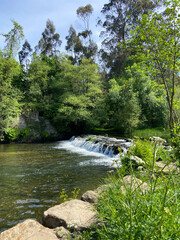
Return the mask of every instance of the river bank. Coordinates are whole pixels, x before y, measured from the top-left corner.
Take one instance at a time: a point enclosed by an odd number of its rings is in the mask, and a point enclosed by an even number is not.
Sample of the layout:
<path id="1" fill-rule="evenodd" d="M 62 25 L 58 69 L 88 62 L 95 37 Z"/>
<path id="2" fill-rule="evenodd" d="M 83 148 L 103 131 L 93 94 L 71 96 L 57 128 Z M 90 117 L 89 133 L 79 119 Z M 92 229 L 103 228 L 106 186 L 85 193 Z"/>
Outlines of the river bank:
<path id="1" fill-rule="evenodd" d="M 7 238 L 16 232 L 17 236 L 24 237 L 22 229 L 26 228 L 26 236 L 29 236 L 29 231 L 33 232 L 33 237 L 43 237 L 37 239 L 45 239 L 42 235 L 49 232 L 49 239 L 85 239 L 81 237 L 86 235 L 86 239 L 96 239 L 93 237 L 94 231 L 93 229 L 99 233 L 102 231 L 104 222 L 104 215 L 102 219 L 102 213 L 104 208 L 103 203 L 110 207 L 108 211 L 113 208 L 113 209 L 117 208 L 116 203 L 119 197 L 127 199 L 131 196 L 131 200 L 138 197 L 141 201 L 151 193 L 154 197 L 158 193 L 165 190 L 161 180 L 163 178 L 163 183 L 165 183 L 165 179 L 171 177 L 172 173 L 176 175 L 179 174 L 179 168 L 175 163 L 162 161 L 158 160 L 154 161 L 154 166 L 152 169 L 148 167 L 145 161 L 136 156 L 131 156 L 130 159 L 134 170 L 129 174 L 121 175 L 120 169 L 117 170 L 118 178 L 114 176 L 110 172 L 109 180 L 109 184 L 103 186 L 93 191 L 88 191 L 82 195 L 81 200 L 71 200 L 56 206 L 52 207 L 44 212 L 43 217 L 43 224 L 45 228 L 34 221 L 28 220 L 1 234 L 1 240 L 13 238 Z M 127 162 L 123 162 L 127 168 Z M 112 204 L 110 199 L 114 199 Z M 108 221 L 113 220 L 113 216 Z M 110 229 L 108 234 L 112 234 Z M 152 208 L 157 207 L 154 204 Z M 118 218 L 114 220 L 118 222 Z M 109 200 L 104 200 L 108 197 Z M 41 232 L 42 236 L 38 234 Z M 107 220 L 107 214 L 105 219 Z M 113 239 L 119 239 L 118 237 Z M 97 210 L 99 211 L 97 215 Z"/>

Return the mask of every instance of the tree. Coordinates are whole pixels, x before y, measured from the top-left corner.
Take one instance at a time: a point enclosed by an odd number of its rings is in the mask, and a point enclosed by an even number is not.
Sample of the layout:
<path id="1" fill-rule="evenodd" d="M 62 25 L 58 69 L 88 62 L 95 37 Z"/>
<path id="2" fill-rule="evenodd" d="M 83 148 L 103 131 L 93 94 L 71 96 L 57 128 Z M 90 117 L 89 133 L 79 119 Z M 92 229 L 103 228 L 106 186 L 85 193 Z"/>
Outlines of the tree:
<path id="1" fill-rule="evenodd" d="M 1 35 L 5 37 L 6 46 L 5 47 L 6 56 L 10 58 L 15 57 L 18 50 L 19 49 L 21 40 L 24 38 L 23 29 L 16 21 L 12 20 L 11 20 L 14 26 L 9 33 Z"/>
<path id="2" fill-rule="evenodd" d="M 82 6 L 77 9 L 77 16 L 83 21 L 84 25 L 84 30 L 78 34 L 78 37 L 81 39 L 83 47 L 82 48 L 83 57 L 86 58 L 92 58 L 92 60 L 95 56 L 97 51 L 97 44 L 93 41 L 91 35 L 92 37 L 92 32 L 89 27 L 89 22 L 91 14 L 92 16 L 93 9 L 91 5 L 89 4 L 84 7 Z"/>
<path id="3" fill-rule="evenodd" d="M 3 53 L 1 51 L 0 54 L 0 140 L 2 140 L 3 139 L 5 130 L 9 127 L 12 127 L 12 125 L 17 118 L 21 111 L 21 106 L 20 101 L 22 97 L 22 93 L 16 88 L 11 84 L 13 84 L 13 80 L 18 77 L 21 72 L 21 69 L 17 62 L 12 58 L 7 58 L 3 57 Z"/>
<path id="4" fill-rule="evenodd" d="M 31 106 L 32 106 L 33 110 L 37 110 L 40 111 L 43 109 L 45 109 L 47 104 L 49 103 L 48 98 L 48 84 L 49 78 L 48 74 L 50 69 L 50 67 L 46 61 L 45 61 L 40 57 L 35 54 L 34 54 L 30 65 L 29 66 L 27 77 L 28 84 L 29 86 L 29 90 L 27 94 L 27 101 L 30 102 Z"/>
<path id="5" fill-rule="evenodd" d="M 81 65 L 73 65 L 70 61 L 66 61 L 62 62 L 62 70 L 59 74 L 59 80 L 56 84 L 56 89 L 59 89 L 61 91 L 61 95 L 59 95 L 59 99 L 56 100 L 59 104 L 58 108 L 55 114 L 54 121 L 61 131 L 63 130 L 66 131 L 82 132 L 86 129 L 93 126 L 97 126 L 100 122 L 103 115 L 100 116 L 99 111 L 101 111 L 103 99 L 103 95 L 102 86 L 98 66 L 89 59 L 82 59 Z M 65 91 L 62 94 L 62 88 Z"/>
<path id="6" fill-rule="evenodd" d="M 83 53 L 83 47 L 82 42 L 79 37 L 80 36 L 77 36 L 76 32 L 72 25 L 71 25 L 69 30 L 69 34 L 70 35 L 66 36 L 67 43 L 66 48 L 67 51 L 71 53 L 71 57 L 70 60 L 72 60 L 72 63 L 79 63 L 81 60 L 83 56 L 82 57 Z"/>
<path id="7" fill-rule="evenodd" d="M 109 115 L 109 127 L 113 127 L 114 128 L 118 131 L 122 133 L 128 133 L 138 126 L 139 122 L 139 118 L 141 111 L 136 93 L 133 92 L 133 89 L 131 81 L 121 82 L 119 85 L 118 83 L 115 79 L 111 79 L 109 82 L 110 86 L 108 95 Z"/>
<path id="8" fill-rule="evenodd" d="M 105 63 L 106 68 L 110 69 L 110 75 L 116 74 L 119 75 L 126 65 L 126 60 L 131 53 L 128 48 L 124 50 L 119 43 L 125 43 L 130 37 L 130 30 L 135 29 L 141 17 L 141 14 L 144 14 L 148 12 L 148 10 L 153 10 L 157 5 L 157 0 L 109 0 L 109 4 L 105 4 L 101 12 L 105 15 L 105 21 L 99 20 L 99 24 L 105 29 L 101 33 L 101 37 L 105 37 L 102 43 L 103 48 L 100 51 L 101 57 Z"/>
<path id="9" fill-rule="evenodd" d="M 162 83 L 166 92 L 166 97 L 169 109 L 169 126 L 171 130 L 174 126 L 174 122 L 178 121 L 178 119 L 174 109 L 174 105 L 175 87 L 176 83 L 179 78 L 178 74 L 180 70 L 180 61 L 179 63 L 180 55 L 180 18 L 179 13 L 180 5 L 179 1 L 173 0 L 171 1 L 166 1 L 165 4 L 166 10 L 160 13 L 155 12 L 148 15 L 143 15 L 141 22 L 134 33 L 134 36 L 131 41 L 130 44 L 131 47 L 136 50 L 138 60 L 144 61 L 150 67 L 152 76 L 159 82 Z"/>
<path id="10" fill-rule="evenodd" d="M 89 20 L 91 15 L 93 11 L 93 9 L 91 5 L 89 4 L 84 7 L 82 6 L 78 8 L 76 12 L 77 12 L 77 16 L 83 20 L 85 29 L 88 30 L 89 30 Z"/>
<path id="11" fill-rule="evenodd" d="M 42 37 L 39 42 L 37 46 L 36 47 L 35 46 L 36 52 L 40 51 L 40 53 L 44 55 L 49 57 L 54 56 L 56 55 L 58 51 L 57 48 L 61 46 L 62 41 L 60 39 L 60 35 L 57 33 L 55 33 L 55 27 L 52 21 L 48 19 L 46 23 L 46 27 L 43 33 L 42 32 Z"/>
<path id="12" fill-rule="evenodd" d="M 27 66 L 28 60 L 28 58 L 29 56 L 32 51 L 31 47 L 27 40 L 26 39 L 22 47 L 22 50 L 18 53 L 19 57 L 19 61 L 22 67 L 22 69 L 23 67 L 25 71 Z"/>

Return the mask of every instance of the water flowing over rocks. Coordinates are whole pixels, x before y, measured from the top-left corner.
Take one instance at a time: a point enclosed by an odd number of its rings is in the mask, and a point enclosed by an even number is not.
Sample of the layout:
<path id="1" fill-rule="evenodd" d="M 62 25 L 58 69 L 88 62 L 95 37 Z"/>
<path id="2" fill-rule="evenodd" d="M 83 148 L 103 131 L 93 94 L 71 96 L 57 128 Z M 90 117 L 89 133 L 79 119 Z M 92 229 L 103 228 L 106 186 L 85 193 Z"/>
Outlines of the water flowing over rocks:
<path id="1" fill-rule="evenodd" d="M 80 231 L 88 229 L 89 227 L 97 222 L 96 213 L 95 209 L 94 208 L 90 203 L 75 199 L 74 199 L 55 206 L 51 208 L 44 212 L 43 220 L 43 224 L 48 227 L 51 228 L 55 228 L 61 226 L 71 230 L 77 229 L 75 230 Z"/>
<path id="2" fill-rule="evenodd" d="M 87 135 L 89 136 L 73 137 L 72 136 L 71 141 L 72 145 L 78 147 L 83 148 L 89 151 L 96 152 L 106 155 L 110 157 L 114 157 L 118 155 L 121 152 L 127 152 L 127 151 L 132 143 L 132 140 L 128 139 L 120 139 L 103 136 L 91 135 Z"/>

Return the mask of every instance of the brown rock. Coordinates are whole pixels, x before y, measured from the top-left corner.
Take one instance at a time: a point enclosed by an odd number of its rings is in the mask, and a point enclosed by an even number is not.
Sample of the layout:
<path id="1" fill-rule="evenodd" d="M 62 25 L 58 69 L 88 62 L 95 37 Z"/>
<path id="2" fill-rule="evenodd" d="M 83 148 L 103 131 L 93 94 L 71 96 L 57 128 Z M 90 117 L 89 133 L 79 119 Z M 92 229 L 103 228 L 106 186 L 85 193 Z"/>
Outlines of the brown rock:
<path id="1" fill-rule="evenodd" d="M 173 172 L 178 172 L 179 170 L 179 169 L 175 163 L 166 164 L 161 161 L 157 162 L 156 163 L 156 172 L 161 173 L 161 172 L 165 174 L 167 174 Z"/>
<path id="2" fill-rule="evenodd" d="M 0 238 L 0 240 L 58 240 L 58 239 L 53 231 L 53 230 L 46 228 L 39 223 L 33 220 L 28 219 L 22 223 L 20 223 L 13 227 L 1 233 Z"/>
<path id="3" fill-rule="evenodd" d="M 94 191 L 90 190 L 86 192 L 82 195 L 81 200 L 85 201 L 86 202 L 93 203 L 97 203 L 98 199 L 98 195 L 97 191 Z"/>
<path id="4" fill-rule="evenodd" d="M 133 163 L 134 161 L 134 164 L 138 166 L 142 166 L 145 165 L 145 162 L 140 158 L 136 156 L 130 156 L 130 159 Z"/>
<path id="5" fill-rule="evenodd" d="M 84 230 L 89 228 L 92 224 L 96 223 L 97 219 L 96 216 L 96 212 L 94 208 L 90 203 L 75 199 L 74 199 L 53 207 L 44 212 L 43 221 L 44 225 L 48 227 L 53 228 L 60 226 L 62 226 L 71 230 L 73 229 L 80 230 Z"/>
<path id="6" fill-rule="evenodd" d="M 147 183 L 144 182 L 144 183 L 139 179 L 132 175 L 128 175 L 124 177 L 122 181 L 122 185 L 121 189 L 124 194 L 126 192 L 126 188 L 131 188 L 132 191 L 135 191 L 137 189 L 141 190 L 143 194 L 147 189 L 148 191 L 148 187 Z"/>

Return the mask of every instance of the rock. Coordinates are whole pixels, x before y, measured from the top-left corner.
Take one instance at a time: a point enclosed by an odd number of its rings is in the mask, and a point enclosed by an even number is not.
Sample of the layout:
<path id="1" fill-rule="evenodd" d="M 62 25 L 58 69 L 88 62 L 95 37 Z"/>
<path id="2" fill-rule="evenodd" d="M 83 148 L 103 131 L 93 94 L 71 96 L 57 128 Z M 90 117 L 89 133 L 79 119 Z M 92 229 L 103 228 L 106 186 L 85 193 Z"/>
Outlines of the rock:
<path id="1" fill-rule="evenodd" d="M 63 227 L 58 227 L 55 229 L 56 235 L 59 239 L 64 240 L 71 239 L 71 234 L 68 230 Z"/>
<path id="2" fill-rule="evenodd" d="M 140 166 L 136 169 L 141 172 L 143 171 L 143 166 Z"/>
<path id="3" fill-rule="evenodd" d="M 130 160 L 136 165 L 138 166 L 142 166 L 145 165 L 145 162 L 140 158 L 136 156 L 130 156 Z"/>
<path id="4" fill-rule="evenodd" d="M 93 203 L 97 203 L 98 199 L 98 195 L 97 191 L 93 191 L 91 190 L 86 192 L 82 195 L 81 200 L 82 200 L 86 202 Z"/>
<path id="5" fill-rule="evenodd" d="M 80 200 L 74 199 L 53 207 L 44 212 L 43 220 L 43 224 L 48 227 L 53 228 L 57 227 L 62 226 L 71 230 L 75 229 L 78 231 L 85 230 L 89 228 L 92 224 L 96 223 L 97 219 L 96 216 L 96 212 L 94 208 L 90 203 Z"/>
<path id="6" fill-rule="evenodd" d="M 144 183 L 139 179 L 134 176 L 130 175 L 128 175 L 124 177 L 122 182 L 122 186 L 121 189 L 124 194 L 126 193 L 126 188 L 130 188 L 131 186 L 131 190 L 134 191 L 137 189 L 139 189 L 143 192 L 141 193 L 145 193 L 146 190 L 148 190 L 148 186 L 147 183 L 144 182 Z"/>
<path id="7" fill-rule="evenodd" d="M 153 136 L 154 137 L 150 137 L 150 141 L 152 141 L 157 143 L 162 144 L 166 143 L 166 140 L 162 138 Z"/>
<path id="8" fill-rule="evenodd" d="M 167 174 L 173 172 L 178 172 L 179 170 L 179 169 L 175 163 L 166 164 L 161 161 L 157 162 L 156 163 L 156 172 L 161 173 Z"/>
<path id="9" fill-rule="evenodd" d="M 22 223 L 20 223 L 13 227 L 1 233 L 0 238 L 2 240 L 28 240 L 26 239 L 33 240 L 58 240 L 53 230 L 46 228 L 39 223 L 33 220 L 28 219 Z"/>

